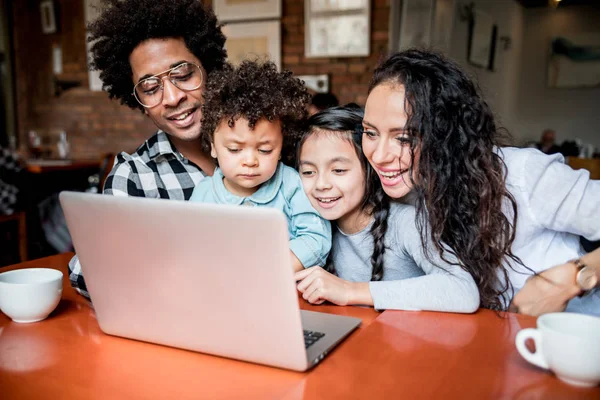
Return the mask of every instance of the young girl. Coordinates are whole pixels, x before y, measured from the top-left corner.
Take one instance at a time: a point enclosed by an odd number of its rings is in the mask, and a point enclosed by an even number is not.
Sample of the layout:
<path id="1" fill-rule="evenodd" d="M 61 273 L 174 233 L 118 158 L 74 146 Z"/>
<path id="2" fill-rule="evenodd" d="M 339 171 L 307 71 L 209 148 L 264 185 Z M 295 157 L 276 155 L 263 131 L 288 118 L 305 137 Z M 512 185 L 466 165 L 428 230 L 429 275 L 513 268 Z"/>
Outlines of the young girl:
<path id="1" fill-rule="evenodd" d="M 314 115 L 309 120 L 309 130 L 300 141 L 298 153 L 299 167 L 304 189 L 313 205 L 324 218 L 334 222 L 333 244 L 327 268 L 336 275 L 317 266 L 296 273 L 299 290 L 308 302 L 318 304 L 326 300 L 339 305 L 357 304 L 373 306 L 378 309 L 424 310 L 456 312 L 474 312 L 479 306 L 478 288 L 469 274 L 458 267 L 443 261 L 430 250 L 432 262 L 426 258 L 414 221 L 414 207 L 397 203 L 389 204 L 372 170 L 363 155 L 360 147 L 362 111 L 357 105 L 333 108 Z"/>
<path id="2" fill-rule="evenodd" d="M 589 173 L 582 170 L 576 171 L 565 165 L 561 155 L 548 156 L 534 149 L 506 148 L 507 140 L 496 126 L 492 112 L 479 93 L 478 88 L 456 64 L 435 53 L 417 50 L 408 50 L 392 55 L 375 69 L 365 108 L 362 143 L 364 154 L 380 179 L 383 189 L 389 197 L 416 205 L 416 216 L 423 244 L 432 243 L 438 253 L 443 253 L 445 258 L 455 257 L 461 266 L 474 277 L 480 292 L 481 306 L 499 310 L 506 309 L 515 290 L 520 289 L 531 274 L 580 257 L 583 253 L 578 236 L 600 240 L 600 181 L 589 180 Z M 568 310 L 600 313 L 600 292 L 572 300 Z M 578 270 L 575 263 L 570 263 L 573 283 Z"/>
<path id="3" fill-rule="evenodd" d="M 212 73 L 204 91 L 201 132 L 206 148 L 218 164 L 213 176 L 204 178 L 193 192 L 190 201 L 277 208 L 283 211 L 288 220 L 291 254 L 294 271 L 314 265 L 324 265 L 331 245 L 331 225 L 322 219 L 314 209 L 303 191 L 299 175 L 296 171 L 280 162 L 283 148 L 287 147 L 296 134 L 301 119 L 305 116 L 309 95 L 302 82 L 294 78 L 290 72 L 279 72 L 272 62 L 262 63 L 245 61 L 237 68 L 228 65 L 222 70 Z"/>

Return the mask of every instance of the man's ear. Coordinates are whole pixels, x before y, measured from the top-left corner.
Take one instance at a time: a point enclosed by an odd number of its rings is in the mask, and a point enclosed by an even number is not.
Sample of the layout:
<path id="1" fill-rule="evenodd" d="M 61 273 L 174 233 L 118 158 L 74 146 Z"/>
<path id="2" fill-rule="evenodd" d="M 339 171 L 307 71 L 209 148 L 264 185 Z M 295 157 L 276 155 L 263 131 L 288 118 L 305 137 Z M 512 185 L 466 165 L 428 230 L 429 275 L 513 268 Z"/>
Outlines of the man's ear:
<path id="1" fill-rule="evenodd" d="M 217 154 L 215 149 L 214 142 L 211 142 L 211 148 L 210 152 L 211 156 L 212 157 L 216 159 L 217 158 Z"/>

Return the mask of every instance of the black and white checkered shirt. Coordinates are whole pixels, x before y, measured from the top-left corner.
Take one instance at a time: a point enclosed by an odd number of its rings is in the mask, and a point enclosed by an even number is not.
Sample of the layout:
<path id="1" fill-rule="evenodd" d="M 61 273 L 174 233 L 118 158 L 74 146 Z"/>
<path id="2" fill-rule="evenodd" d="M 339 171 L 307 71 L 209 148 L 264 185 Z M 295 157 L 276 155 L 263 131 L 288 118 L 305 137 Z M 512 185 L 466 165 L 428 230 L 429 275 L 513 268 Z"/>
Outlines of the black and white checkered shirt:
<path id="1" fill-rule="evenodd" d="M 118 196 L 131 196 L 183 200 L 189 200 L 195 187 L 205 176 L 198 166 L 183 157 L 172 145 L 168 138 L 167 134 L 160 130 L 140 146 L 135 153 L 130 155 L 124 152 L 120 153 L 116 158 L 114 167 L 107 178 L 104 186 L 103 193 Z M 74 256 L 69 263 L 69 277 L 73 288 L 85 297 L 89 298 L 78 257 Z"/>

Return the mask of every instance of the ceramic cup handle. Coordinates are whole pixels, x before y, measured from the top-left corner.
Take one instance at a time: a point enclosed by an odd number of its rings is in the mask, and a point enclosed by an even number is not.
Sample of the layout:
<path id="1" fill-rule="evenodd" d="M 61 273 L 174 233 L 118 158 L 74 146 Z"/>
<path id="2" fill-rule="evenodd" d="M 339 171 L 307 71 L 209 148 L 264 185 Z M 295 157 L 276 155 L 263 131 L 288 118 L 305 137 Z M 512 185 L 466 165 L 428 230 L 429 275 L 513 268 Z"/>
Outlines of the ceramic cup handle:
<path id="1" fill-rule="evenodd" d="M 541 334 L 539 330 L 534 328 L 527 328 L 518 332 L 515 339 L 517 350 L 525 360 L 543 369 L 550 369 L 542 353 L 542 346 L 543 346 Z M 535 353 L 530 352 L 525 343 L 527 339 L 531 339 L 534 341 L 536 349 Z"/>

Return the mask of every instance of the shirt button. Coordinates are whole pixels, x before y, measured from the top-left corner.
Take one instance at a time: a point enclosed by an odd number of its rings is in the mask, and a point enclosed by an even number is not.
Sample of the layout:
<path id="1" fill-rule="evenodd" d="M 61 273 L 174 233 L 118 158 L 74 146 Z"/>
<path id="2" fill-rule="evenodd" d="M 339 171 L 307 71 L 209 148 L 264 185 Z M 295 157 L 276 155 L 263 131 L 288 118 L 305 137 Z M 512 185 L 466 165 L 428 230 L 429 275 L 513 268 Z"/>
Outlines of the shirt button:
<path id="1" fill-rule="evenodd" d="M 244 200 L 242 204 L 244 206 L 254 207 L 255 205 L 254 203 L 248 200 Z"/>

